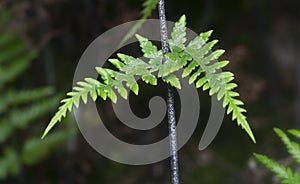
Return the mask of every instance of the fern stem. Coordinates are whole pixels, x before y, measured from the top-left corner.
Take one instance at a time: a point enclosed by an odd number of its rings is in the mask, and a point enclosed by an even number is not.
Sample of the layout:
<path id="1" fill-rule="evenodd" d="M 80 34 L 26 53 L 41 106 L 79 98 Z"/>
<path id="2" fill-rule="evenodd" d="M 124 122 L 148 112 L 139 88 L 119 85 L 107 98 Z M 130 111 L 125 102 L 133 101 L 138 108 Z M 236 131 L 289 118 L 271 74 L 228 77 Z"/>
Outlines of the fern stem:
<path id="1" fill-rule="evenodd" d="M 172 184 L 179 184 L 179 171 L 178 164 L 177 143 L 176 122 L 175 114 L 175 110 L 174 95 L 172 87 L 168 84 L 167 104 L 168 124 L 169 129 L 170 141 L 171 162 L 171 178 Z M 164 0 L 159 0 L 158 4 L 158 8 L 160 23 L 160 27 L 161 39 L 162 49 L 164 53 L 165 54 L 169 52 L 168 43 L 168 38 L 166 21 L 165 8 Z"/>
<path id="2" fill-rule="evenodd" d="M 168 121 L 170 138 L 170 142 L 171 160 L 171 174 L 172 184 L 179 184 L 179 174 L 178 161 L 177 146 L 177 142 L 176 123 L 175 115 L 174 100 L 174 95 L 172 87 L 169 84 L 168 89 L 168 97 L 167 101 L 168 117 Z"/>
<path id="3" fill-rule="evenodd" d="M 160 31 L 161 37 L 162 49 L 164 53 L 165 54 L 169 52 L 168 43 L 168 37 L 166 21 L 165 9 L 165 5 L 164 0 L 159 0 L 158 5 L 158 10 L 160 22 Z"/>

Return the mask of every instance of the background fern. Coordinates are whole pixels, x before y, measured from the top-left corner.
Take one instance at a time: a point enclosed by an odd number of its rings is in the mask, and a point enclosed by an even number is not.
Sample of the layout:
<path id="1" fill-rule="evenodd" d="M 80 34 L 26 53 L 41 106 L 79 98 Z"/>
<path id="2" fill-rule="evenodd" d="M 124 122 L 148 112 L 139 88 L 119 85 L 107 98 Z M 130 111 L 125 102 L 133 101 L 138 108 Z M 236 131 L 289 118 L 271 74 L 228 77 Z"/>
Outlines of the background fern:
<path id="1" fill-rule="evenodd" d="M 71 111 L 73 106 L 78 107 L 81 98 L 85 104 L 89 93 L 94 102 L 98 95 L 105 100 L 107 97 L 116 103 L 117 97 L 113 89 L 114 87 L 120 95 L 126 99 L 128 94 L 122 83 L 125 82 L 126 86 L 132 90 L 135 94 L 138 94 L 138 86 L 135 80 L 135 76 L 141 76 L 142 80 L 153 85 L 157 85 L 157 78 L 162 78 L 163 81 L 179 89 L 181 88 L 180 81 L 175 75 L 174 72 L 184 69 L 182 75 L 183 78 L 191 74 L 190 83 L 195 83 L 197 88 L 202 87 L 203 90 L 209 90 L 209 95 L 217 94 L 219 100 L 223 99 L 223 107 L 228 107 L 227 114 L 232 113 L 232 120 L 236 119 L 238 124 L 247 132 L 251 139 L 255 142 L 255 139 L 244 114 L 246 110 L 242 108 L 243 102 L 235 98 L 240 95 L 232 90 L 238 86 L 231 81 L 234 79 L 232 72 L 219 72 L 217 71 L 227 65 L 228 61 L 215 62 L 224 52 L 224 50 L 220 50 L 213 51 L 210 49 L 218 42 L 215 40 L 208 42 L 210 36 L 212 31 L 202 33 L 194 39 L 186 46 L 186 18 L 184 14 L 175 25 L 173 29 L 169 43 L 171 51 L 165 55 L 166 61 L 163 63 L 163 52 L 160 50 L 147 39 L 138 35 L 136 37 L 140 44 L 141 49 L 144 55 L 148 60 L 146 61 L 123 54 L 118 54 L 119 59 L 112 59 L 108 60 L 120 71 L 118 72 L 110 69 L 95 67 L 103 82 L 91 78 L 87 78 L 82 82 L 77 82 L 78 86 L 74 87 L 72 92 L 68 93 L 69 98 L 64 99 L 58 111 L 51 120 L 43 135 L 44 138 L 52 127 L 64 117 L 68 111 Z M 204 76 L 199 77 L 203 72 Z M 157 77 L 154 73 L 158 72 Z"/>
<path id="2" fill-rule="evenodd" d="M 121 46 L 129 39 L 133 36 L 142 25 L 145 21 L 151 14 L 153 10 L 157 7 L 158 1 L 159 0 L 145 0 L 143 4 L 142 3 L 143 9 L 141 12 L 142 16 L 136 23 L 128 32 L 121 41 L 119 45 L 120 46 Z"/>
<path id="3" fill-rule="evenodd" d="M 293 171 L 291 170 L 293 169 L 284 166 L 264 155 L 258 154 L 254 154 L 257 160 L 263 164 L 269 169 L 280 179 L 283 184 L 300 184 L 300 177 L 298 173 Z M 275 133 L 279 136 L 281 140 L 285 145 L 288 152 L 296 161 L 298 163 L 300 163 L 300 146 L 298 143 L 291 141 L 289 137 L 281 130 L 277 128 L 274 128 Z M 293 135 L 298 138 L 300 138 L 300 131 L 298 130 L 289 130 L 289 133 Z"/>
<path id="4" fill-rule="evenodd" d="M 28 165 L 32 165 L 37 163 L 50 154 L 52 149 L 73 134 L 75 130 L 68 130 L 62 129 L 49 136 L 49 140 L 41 141 L 38 135 L 38 131 L 34 128 L 31 125 L 50 111 L 54 107 L 57 105 L 58 96 L 53 97 L 54 89 L 47 87 L 28 89 L 19 89 L 19 87 L 13 85 L 13 81 L 17 84 L 22 83 L 18 81 L 21 77 L 22 73 L 27 69 L 39 53 L 35 50 L 31 49 L 25 41 L 16 32 L 12 31 L 8 28 L 9 18 L 9 13 L 2 11 L 0 14 L 0 32 L 0 92 L 1 96 L 0 105 L 0 143 L 3 148 L 0 153 L 0 180 L 4 180 L 9 176 L 13 176 L 18 175 L 23 164 Z M 16 136 L 17 133 L 22 133 L 22 136 Z"/>

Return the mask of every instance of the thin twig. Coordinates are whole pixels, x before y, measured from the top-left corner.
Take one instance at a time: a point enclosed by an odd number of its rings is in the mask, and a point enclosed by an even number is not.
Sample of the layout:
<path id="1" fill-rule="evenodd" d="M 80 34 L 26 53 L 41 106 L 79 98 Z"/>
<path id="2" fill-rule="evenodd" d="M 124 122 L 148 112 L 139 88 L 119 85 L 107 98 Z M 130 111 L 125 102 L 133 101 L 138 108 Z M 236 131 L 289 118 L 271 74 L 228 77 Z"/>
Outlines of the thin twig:
<path id="1" fill-rule="evenodd" d="M 178 165 L 177 144 L 176 122 L 175 114 L 174 95 L 172 87 L 169 84 L 168 87 L 167 106 L 168 122 L 170 138 L 170 142 L 171 162 L 171 176 L 172 184 L 179 184 L 179 176 L 178 171 L 179 173 Z M 161 37 L 162 49 L 164 53 L 165 54 L 169 52 L 168 43 L 168 37 L 166 21 L 165 10 L 164 0 L 159 0 L 158 5 L 158 9 L 160 21 L 160 29 Z"/>

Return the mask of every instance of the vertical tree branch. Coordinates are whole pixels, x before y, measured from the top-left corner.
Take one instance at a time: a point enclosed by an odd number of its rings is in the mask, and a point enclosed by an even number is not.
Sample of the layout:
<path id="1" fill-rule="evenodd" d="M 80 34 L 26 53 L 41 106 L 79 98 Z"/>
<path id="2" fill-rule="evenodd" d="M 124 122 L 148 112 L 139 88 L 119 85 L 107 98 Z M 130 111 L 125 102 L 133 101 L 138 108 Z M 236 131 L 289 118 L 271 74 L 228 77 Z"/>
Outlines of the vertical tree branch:
<path id="1" fill-rule="evenodd" d="M 168 84 L 167 104 L 168 124 L 169 129 L 171 160 L 171 176 L 172 184 L 179 184 L 178 164 L 177 145 L 176 121 L 175 114 L 174 95 L 172 87 Z M 162 49 L 164 53 L 165 54 L 169 52 L 168 43 L 168 37 L 166 21 L 165 10 L 164 0 L 159 0 L 158 4 L 158 8 L 160 23 L 160 29 L 161 37 Z"/>

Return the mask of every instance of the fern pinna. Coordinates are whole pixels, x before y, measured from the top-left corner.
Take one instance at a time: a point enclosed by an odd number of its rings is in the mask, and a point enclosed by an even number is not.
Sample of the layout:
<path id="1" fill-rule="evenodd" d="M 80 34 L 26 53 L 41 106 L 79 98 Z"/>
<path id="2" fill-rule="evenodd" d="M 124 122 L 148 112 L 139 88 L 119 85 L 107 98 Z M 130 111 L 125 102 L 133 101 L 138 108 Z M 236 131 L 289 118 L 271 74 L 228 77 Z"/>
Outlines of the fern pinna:
<path id="1" fill-rule="evenodd" d="M 238 86 L 232 82 L 234 78 L 233 73 L 225 71 L 218 72 L 230 62 L 226 61 L 215 62 L 225 51 L 220 49 L 212 51 L 212 47 L 218 42 L 217 40 L 209 41 L 212 31 L 202 33 L 186 45 L 186 18 L 184 14 L 175 25 L 172 31 L 170 40 L 168 41 L 170 49 L 170 53 L 165 54 L 154 45 L 148 39 L 136 34 L 136 37 L 139 42 L 142 51 L 147 61 L 123 54 L 118 54 L 118 58 L 109 60 L 119 71 L 115 71 L 107 68 L 96 67 L 97 71 L 103 80 L 103 82 L 90 78 L 85 78 L 83 82 L 78 82 L 73 91 L 68 93 L 68 98 L 61 100 L 62 104 L 57 112 L 51 120 L 43 135 L 44 138 L 52 127 L 64 117 L 65 117 L 67 112 L 72 111 L 73 106 L 78 107 L 81 98 L 85 104 L 89 94 L 94 102 L 99 96 L 105 100 L 109 98 L 116 104 L 117 98 L 115 90 L 124 98 L 126 99 L 128 95 L 125 86 L 138 95 L 139 88 L 135 78 L 137 76 L 141 77 L 144 82 L 153 85 L 157 85 L 157 79 L 160 78 L 165 82 L 179 89 L 181 88 L 180 80 L 174 73 L 183 69 L 182 77 L 189 76 L 189 82 L 195 84 L 197 88 L 202 88 L 204 90 L 209 90 L 210 95 L 216 94 L 219 100 L 223 99 L 223 108 L 227 107 L 227 114 L 232 113 L 232 120 L 236 120 L 238 125 L 243 128 L 255 143 L 255 139 L 245 115 L 243 113 L 247 111 L 242 107 L 243 102 L 237 99 L 238 93 L 232 90 Z"/>
<path id="2" fill-rule="evenodd" d="M 259 154 L 255 153 L 254 155 L 258 161 L 262 163 L 263 164 L 275 174 L 277 178 L 279 178 L 283 184 L 300 184 L 300 177 L 298 173 L 293 171 L 292 169 L 284 166 L 276 161 L 275 161 L 264 155 Z M 293 141 L 288 137 L 286 133 L 281 130 L 277 128 L 274 128 L 275 133 L 278 135 L 286 147 L 288 152 L 293 158 L 297 163 L 300 163 L 300 147 L 299 143 Z M 298 130 L 293 129 L 288 131 L 291 134 L 297 138 L 300 138 L 300 131 Z"/>

